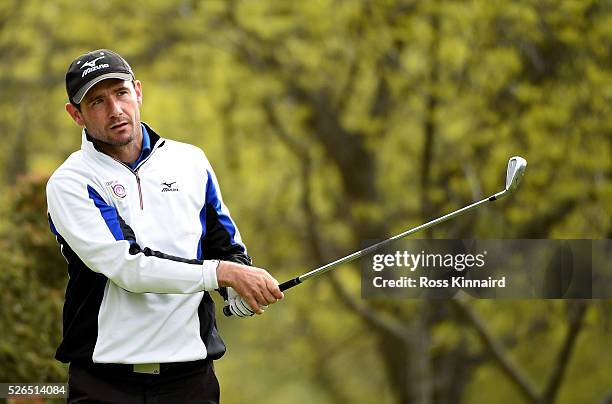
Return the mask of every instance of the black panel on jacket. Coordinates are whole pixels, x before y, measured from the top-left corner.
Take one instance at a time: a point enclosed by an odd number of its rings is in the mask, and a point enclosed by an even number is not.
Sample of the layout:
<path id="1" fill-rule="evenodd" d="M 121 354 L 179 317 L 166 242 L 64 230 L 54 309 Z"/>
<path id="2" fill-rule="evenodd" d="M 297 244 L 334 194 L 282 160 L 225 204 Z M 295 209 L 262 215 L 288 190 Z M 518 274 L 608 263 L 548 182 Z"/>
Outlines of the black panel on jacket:
<path id="1" fill-rule="evenodd" d="M 62 253 L 68 262 L 68 268 L 69 278 L 63 310 L 63 339 L 56 352 L 55 358 L 64 363 L 72 361 L 91 361 L 98 334 L 98 316 L 103 297 L 107 279 L 104 275 L 94 272 L 87 268 L 62 237 L 58 235 L 57 239 L 61 246 Z"/>
<path id="2" fill-rule="evenodd" d="M 240 263 L 246 265 L 251 265 L 251 259 L 240 245 L 231 243 L 231 236 L 227 230 L 220 222 L 215 208 L 211 204 L 206 204 L 206 232 L 201 241 L 202 253 L 202 258 L 206 260 L 214 259 L 230 261 Z M 214 303 L 208 293 L 204 297 L 198 309 L 202 336 L 207 348 L 209 356 L 213 359 L 218 359 L 225 353 L 226 349 L 225 344 L 218 333 L 217 328 L 214 307 Z M 227 299 L 226 288 L 221 288 L 220 292 L 224 299 Z"/>
<path id="3" fill-rule="evenodd" d="M 252 265 L 251 259 L 244 251 L 243 247 L 237 244 L 232 245 L 231 236 L 227 230 L 220 221 L 216 210 L 213 206 L 207 203 L 206 206 L 206 233 L 202 240 L 202 258 L 205 260 L 216 259 L 230 261 L 240 263 L 246 265 Z"/>

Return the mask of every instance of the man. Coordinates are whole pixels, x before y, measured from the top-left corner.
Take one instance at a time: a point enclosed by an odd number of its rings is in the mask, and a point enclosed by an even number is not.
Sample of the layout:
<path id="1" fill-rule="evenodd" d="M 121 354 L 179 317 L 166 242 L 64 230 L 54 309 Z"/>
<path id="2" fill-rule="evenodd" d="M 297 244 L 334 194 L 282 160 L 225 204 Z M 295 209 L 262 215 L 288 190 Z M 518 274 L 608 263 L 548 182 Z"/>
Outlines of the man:
<path id="1" fill-rule="evenodd" d="M 117 53 L 103 49 L 86 53 L 73 61 L 66 74 L 67 112 L 82 129 L 82 149 L 74 153 L 52 175 L 47 186 L 49 224 L 68 262 L 69 279 L 63 313 L 63 339 L 55 355 L 58 360 L 69 364 L 69 402 L 156 403 L 216 403 L 219 399 L 219 389 L 212 362 L 224 355 L 225 347 L 216 330 L 214 304 L 208 292 L 220 288 L 234 315 L 262 314 L 265 307 L 283 297 L 276 281 L 265 270 L 252 267 L 238 230 L 222 200 L 218 182 L 205 154 L 196 147 L 162 138 L 150 126 L 141 122 L 139 108 L 143 100 L 142 84 L 136 79 L 128 63 Z"/>

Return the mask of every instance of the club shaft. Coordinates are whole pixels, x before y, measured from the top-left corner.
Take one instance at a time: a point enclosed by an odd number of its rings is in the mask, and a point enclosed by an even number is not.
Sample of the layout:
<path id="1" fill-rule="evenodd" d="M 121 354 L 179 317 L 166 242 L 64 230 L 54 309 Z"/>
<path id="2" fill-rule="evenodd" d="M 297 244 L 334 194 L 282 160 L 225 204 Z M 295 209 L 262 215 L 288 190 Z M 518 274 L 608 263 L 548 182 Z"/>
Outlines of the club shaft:
<path id="1" fill-rule="evenodd" d="M 494 195 L 457 210 L 418 226 L 405 231 L 401 233 L 346 256 L 317 268 L 298 277 L 290 280 L 280 285 L 281 290 L 286 290 L 308 279 L 322 274 L 342 264 L 347 263 L 366 255 L 383 247 L 394 241 L 428 228 L 472 210 L 485 203 L 491 202 L 504 196 L 505 190 Z"/>
<path id="2" fill-rule="evenodd" d="M 287 281 L 279 285 L 280 290 L 284 291 L 300 284 L 304 281 L 311 278 L 325 273 L 342 264 L 350 262 L 377 250 L 394 241 L 428 228 L 445 221 L 463 214 L 476 208 L 485 203 L 494 201 L 501 198 L 506 195 L 507 190 L 496 193 L 489 197 L 457 210 L 418 226 L 405 231 L 401 233 L 346 256 L 317 268 L 311 271 Z M 228 305 L 222 310 L 227 317 L 233 315 Z"/>

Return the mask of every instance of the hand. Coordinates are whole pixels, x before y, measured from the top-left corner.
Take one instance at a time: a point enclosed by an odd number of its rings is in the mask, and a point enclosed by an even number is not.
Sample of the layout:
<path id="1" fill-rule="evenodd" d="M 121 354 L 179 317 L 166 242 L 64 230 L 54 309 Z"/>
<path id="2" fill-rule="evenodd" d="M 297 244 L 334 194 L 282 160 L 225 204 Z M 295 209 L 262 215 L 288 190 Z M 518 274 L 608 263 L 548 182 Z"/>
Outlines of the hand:
<path id="1" fill-rule="evenodd" d="M 249 317 L 255 314 L 240 295 L 238 295 L 234 289 L 230 287 L 227 287 L 227 296 L 226 305 L 234 316 L 241 317 Z M 269 306 L 265 306 L 261 308 L 264 310 Z"/>
<path id="2" fill-rule="evenodd" d="M 278 286 L 278 282 L 264 269 L 243 265 L 227 261 L 221 261 L 217 269 L 217 279 L 219 287 L 232 287 L 239 296 L 233 299 L 234 309 L 243 301 L 251 310 L 257 314 L 263 314 L 265 306 L 276 302 L 284 297 Z M 231 307 L 232 300 L 228 299 Z"/>

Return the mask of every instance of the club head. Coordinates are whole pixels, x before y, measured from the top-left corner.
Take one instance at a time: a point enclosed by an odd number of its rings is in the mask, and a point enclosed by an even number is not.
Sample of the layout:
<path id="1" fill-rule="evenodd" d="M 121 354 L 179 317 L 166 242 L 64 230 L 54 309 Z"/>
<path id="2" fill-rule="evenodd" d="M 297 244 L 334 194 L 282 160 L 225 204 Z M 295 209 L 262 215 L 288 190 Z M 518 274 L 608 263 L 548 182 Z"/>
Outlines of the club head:
<path id="1" fill-rule="evenodd" d="M 508 163 L 506 180 L 505 189 L 504 193 L 510 193 L 514 191 L 518 187 L 521 180 L 524 174 L 527 164 L 526 160 L 519 156 L 511 157 Z"/>

